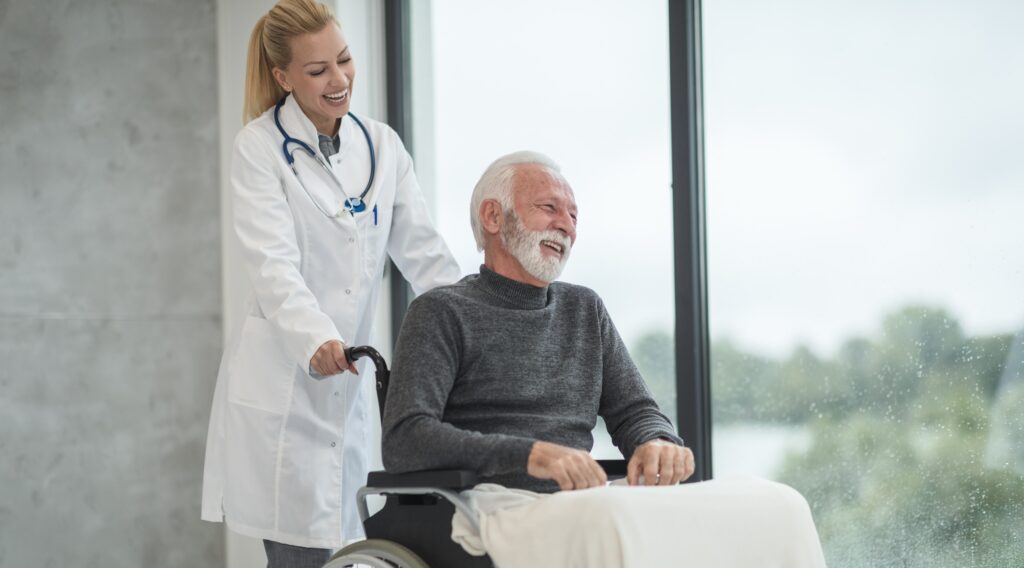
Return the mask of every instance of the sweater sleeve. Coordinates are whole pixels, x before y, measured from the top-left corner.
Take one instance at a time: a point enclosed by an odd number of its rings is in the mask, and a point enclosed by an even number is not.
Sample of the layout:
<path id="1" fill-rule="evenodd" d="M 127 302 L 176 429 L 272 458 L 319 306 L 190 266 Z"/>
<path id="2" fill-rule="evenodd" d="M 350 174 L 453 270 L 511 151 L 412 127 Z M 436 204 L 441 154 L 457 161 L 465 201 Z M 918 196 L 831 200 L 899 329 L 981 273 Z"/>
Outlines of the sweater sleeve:
<path id="1" fill-rule="evenodd" d="M 662 438 L 683 446 L 683 440 L 677 435 L 671 422 L 660 410 L 632 360 L 603 303 L 597 298 L 602 348 L 603 387 L 599 413 L 604 419 L 613 442 L 627 460 L 638 446 L 653 439 Z"/>
<path id="2" fill-rule="evenodd" d="M 412 303 L 403 323 L 396 347 L 383 420 L 382 455 L 385 468 L 393 473 L 433 469 L 469 469 L 484 477 L 512 473 L 525 473 L 529 454 L 535 439 L 491 433 L 487 434 L 458 428 L 443 421 L 446 404 L 459 373 L 463 340 L 457 316 L 436 294 L 426 294 Z"/>

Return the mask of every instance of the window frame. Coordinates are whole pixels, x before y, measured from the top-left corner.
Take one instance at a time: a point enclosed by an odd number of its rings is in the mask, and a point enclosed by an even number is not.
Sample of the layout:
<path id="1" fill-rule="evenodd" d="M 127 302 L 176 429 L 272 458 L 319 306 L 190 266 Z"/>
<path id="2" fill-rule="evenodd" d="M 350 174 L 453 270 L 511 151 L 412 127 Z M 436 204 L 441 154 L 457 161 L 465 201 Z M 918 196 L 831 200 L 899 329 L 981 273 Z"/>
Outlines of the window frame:
<path id="1" fill-rule="evenodd" d="M 677 408 L 676 424 L 678 432 L 695 455 L 696 471 L 689 481 L 702 481 L 712 478 L 710 374 L 707 281 L 701 47 L 701 0 L 666 0 L 668 12 L 673 219 L 675 312 L 675 361 Z M 401 137 L 410 153 L 415 156 L 412 145 L 410 0 L 384 0 L 387 117 L 388 123 Z M 393 346 L 412 297 L 410 286 L 391 262 L 390 308 Z"/>
<path id="2" fill-rule="evenodd" d="M 707 277 L 702 66 L 701 47 L 701 0 L 668 1 L 669 21 L 671 143 L 672 151 L 676 331 L 675 335 L 677 416 L 677 428 L 686 445 L 694 452 L 696 469 L 691 481 L 702 481 L 712 478 L 710 362 Z"/>

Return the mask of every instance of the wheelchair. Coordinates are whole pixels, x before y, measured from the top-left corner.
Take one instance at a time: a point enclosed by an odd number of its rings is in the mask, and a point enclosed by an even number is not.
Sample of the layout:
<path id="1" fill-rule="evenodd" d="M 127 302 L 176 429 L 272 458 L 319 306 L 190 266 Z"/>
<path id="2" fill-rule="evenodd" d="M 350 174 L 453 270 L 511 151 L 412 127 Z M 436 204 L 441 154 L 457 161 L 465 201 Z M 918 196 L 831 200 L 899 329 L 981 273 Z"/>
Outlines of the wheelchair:
<path id="1" fill-rule="evenodd" d="M 380 568 L 494 568 L 489 556 L 476 557 L 467 553 L 451 539 L 451 521 L 456 510 L 461 511 L 475 529 L 479 529 L 479 517 L 459 492 L 474 487 L 478 482 L 475 472 L 463 470 L 433 470 L 396 474 L 380 471 L 369 472 L 366 486 L 357 491 L 357 506 L 367 539 L 347 546 L 333 555 L 324 568 L 340 568 L 359 565 Z M 383 417 L 389 381 L 389 371 L 383 357 L 371 346 L 347 348 L 346 354 L 351 362 L 363 357 L 370 357 L 375 367 L 375 383 L 380 413 Z M 622 460 L 597 460 L 610 479 L 626 476 L 626 462 Z M 384 496 L 385 502 L 380 512 L 370 515 L 367 500 L 369 496 Z"/>

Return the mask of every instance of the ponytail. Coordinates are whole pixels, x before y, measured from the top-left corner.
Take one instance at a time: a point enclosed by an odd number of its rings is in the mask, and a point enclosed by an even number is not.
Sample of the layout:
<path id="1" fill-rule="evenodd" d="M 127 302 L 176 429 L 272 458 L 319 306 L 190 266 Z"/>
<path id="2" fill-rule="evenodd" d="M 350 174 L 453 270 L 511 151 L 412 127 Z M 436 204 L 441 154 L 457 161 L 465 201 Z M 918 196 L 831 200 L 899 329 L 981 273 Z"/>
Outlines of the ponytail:
<path id="1" fill-rule="evenodd" d="M 243 117 L 243 123 L 246 123 L 262 114 L 284 96 L 285 92 L 273 77 L 273 66 L 264 44 L 264 35 L 268 16 L 264 15 L 258 21 L 251 34 L 248 50 Z"/>
<path id="2" fill-rule="evenodd" d="M 330 8 L 315 0 L 280 0 L 270 11 L 259 19 L 251 34 L 248 47 L 243 119 L 246 124 L 276 104 L 286 93 L 273 76 L 273 68 L 285 69 L 291 61 L 290 39 L 303 34 L 320 32 L 328 23 L 339 25 Z"/>

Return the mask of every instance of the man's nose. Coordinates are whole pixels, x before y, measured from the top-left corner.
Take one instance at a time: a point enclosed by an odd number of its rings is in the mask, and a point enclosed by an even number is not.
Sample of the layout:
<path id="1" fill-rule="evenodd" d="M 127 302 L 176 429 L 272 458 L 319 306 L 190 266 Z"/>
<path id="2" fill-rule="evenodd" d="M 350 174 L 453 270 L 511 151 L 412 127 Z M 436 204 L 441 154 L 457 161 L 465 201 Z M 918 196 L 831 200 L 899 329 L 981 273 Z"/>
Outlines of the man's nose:
<path id="1" fill-rule="evenodd" d="M 554 229 L 559 231 L 569 237 L 572 242 L 575 242 L 576 236 L 576 224 L 572 216 L 568 210 L 561 210 L 556 218 L 554 222 Z"/>

